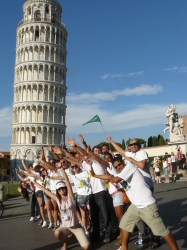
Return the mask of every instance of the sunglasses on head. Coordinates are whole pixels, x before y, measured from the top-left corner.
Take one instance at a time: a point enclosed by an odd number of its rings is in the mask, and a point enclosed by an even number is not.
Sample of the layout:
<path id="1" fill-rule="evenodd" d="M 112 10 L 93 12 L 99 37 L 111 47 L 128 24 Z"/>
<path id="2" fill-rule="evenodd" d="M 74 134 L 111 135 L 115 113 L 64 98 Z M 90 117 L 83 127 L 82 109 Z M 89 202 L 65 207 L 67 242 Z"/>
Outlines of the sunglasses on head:
<path id="1" fill-rule="evenodd" d="M 113 167 L 116 168 L 120 166 L 121 165 L 123 164 L 121 163 L 120 163 L 117 165 Z"/>

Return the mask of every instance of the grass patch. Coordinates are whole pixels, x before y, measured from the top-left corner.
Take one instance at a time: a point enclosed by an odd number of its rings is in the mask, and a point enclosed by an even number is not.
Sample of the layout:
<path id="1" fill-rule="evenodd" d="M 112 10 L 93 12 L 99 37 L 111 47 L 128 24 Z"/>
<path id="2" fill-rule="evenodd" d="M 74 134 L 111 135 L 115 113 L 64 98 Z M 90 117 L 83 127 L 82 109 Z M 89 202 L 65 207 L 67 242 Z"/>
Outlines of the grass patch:
<path id="1" fill-rule="evenodd" d="M 15 183 L 13 184 L 9 183 L 9 194 L 7 194 L 8 185 L 6 184 L 4 184 L 5 196 L 6 201 L 7 199 L 14 198 L 20 196 L 20 194 L 17 189 L 17 188 L 21 186 L 20 185 L 19 183 Z"/>

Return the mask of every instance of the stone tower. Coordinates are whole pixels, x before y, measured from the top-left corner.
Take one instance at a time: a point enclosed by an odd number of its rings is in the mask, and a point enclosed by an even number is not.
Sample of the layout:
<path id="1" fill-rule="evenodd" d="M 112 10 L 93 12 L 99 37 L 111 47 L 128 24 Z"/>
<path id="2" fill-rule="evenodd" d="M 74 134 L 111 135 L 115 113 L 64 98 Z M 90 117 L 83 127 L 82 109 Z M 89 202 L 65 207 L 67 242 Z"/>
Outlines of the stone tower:
<path id="1" fill-rule="evenodd" d="M 61 21 L 62 8 L 57 0 L 25 0 L 23 7 L 23 18 L 19 23 L 17 29 L 15 71 L 15 76 L 13 88 L 14 90 L 13 113 L 12 132 L 12 142 L 10 151 L 11 157 L 11 170 L 19 165 L 24 156 L 28 162 L 33 161 L 33 157 L 39 155 L 40 151 L 40 144 L 43 144 L 45 153 L 47 158 L 50 156 L 47 148 L 47 144 L 56 145 L 60 145 L 65 139 L 65 133 L 66 127 L 65 123 L 66 105 L 66 59 L 67 53 L 66 49 L 67 35 L 66 27 Z"/>

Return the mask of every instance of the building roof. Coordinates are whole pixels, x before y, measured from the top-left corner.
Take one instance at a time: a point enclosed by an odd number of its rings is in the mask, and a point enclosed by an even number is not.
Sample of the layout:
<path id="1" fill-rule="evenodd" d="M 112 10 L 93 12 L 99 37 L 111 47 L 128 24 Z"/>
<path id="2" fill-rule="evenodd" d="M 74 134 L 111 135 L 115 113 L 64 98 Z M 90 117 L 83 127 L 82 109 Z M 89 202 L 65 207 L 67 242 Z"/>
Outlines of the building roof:
<path id="1" fill-rule="evenodd" d="M 10 152 L 0 152 L 1 154 L 6 155 L 10 155 Z"/>

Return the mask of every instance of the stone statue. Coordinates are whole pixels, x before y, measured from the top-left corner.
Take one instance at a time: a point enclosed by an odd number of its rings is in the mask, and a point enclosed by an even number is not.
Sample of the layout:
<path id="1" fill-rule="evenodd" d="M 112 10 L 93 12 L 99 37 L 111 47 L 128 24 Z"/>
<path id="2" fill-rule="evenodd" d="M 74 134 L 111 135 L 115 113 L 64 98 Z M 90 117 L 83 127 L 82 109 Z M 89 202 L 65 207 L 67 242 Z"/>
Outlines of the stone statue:
<path id="1" fill-rule="evenodd" d="M 170 142 L 177 141 L 185 140 L 185 138 L 183 134 L 183 120 L 182 116 L 177 113 L 177 109 L 175 105 L 173 104 L 170 104 L 166 113 L 166 118 L 168 122 L 166 123 L 165 124 L 166 128 L 164 130 L 164 134 L 166 130 L 169 130 L 170 132 L 170 138 L 169 136 Z"/>

